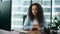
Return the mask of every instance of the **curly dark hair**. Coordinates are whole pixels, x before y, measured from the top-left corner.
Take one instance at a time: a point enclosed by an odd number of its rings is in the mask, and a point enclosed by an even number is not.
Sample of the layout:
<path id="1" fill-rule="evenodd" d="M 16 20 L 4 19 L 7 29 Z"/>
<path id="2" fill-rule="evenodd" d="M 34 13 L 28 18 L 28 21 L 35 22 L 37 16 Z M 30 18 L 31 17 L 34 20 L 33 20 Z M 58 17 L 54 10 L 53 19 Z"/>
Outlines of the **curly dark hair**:
<path id="1" fill-rule="evenodd" d="M 39 23 L 42 23 L 44 20 L 43 10 L 40 4 L 36 3 L 32 4 L 31 4 L 28 11 L 29 11 L 28 14 L 28 15 L 31 21 L 32 20 L 33 22 L 34 18 L 34 15 L 32 13 L 32 7 L 33 5 L 37 6 L 38 11 L 37 14 L 37 19 Z"/>

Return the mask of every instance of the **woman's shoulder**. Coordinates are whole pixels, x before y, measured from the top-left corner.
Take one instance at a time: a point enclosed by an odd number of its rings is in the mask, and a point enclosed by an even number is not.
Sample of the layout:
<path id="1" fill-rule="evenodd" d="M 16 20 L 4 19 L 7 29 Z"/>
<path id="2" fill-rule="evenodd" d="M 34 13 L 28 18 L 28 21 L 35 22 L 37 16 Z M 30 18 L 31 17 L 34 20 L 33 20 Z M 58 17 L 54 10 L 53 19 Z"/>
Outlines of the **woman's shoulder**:
<path id="1" fill-rule="evenodd" d="M 30 20 L 29 16 L 27 15 L 26 19 L 29 20 Z"/>
<path id="2" fill-rule="evenodd" d="M 26 16 L 25 21 L 27 22 L 28 21 L 29 23 L 30 19 L 29 16 Z"/>

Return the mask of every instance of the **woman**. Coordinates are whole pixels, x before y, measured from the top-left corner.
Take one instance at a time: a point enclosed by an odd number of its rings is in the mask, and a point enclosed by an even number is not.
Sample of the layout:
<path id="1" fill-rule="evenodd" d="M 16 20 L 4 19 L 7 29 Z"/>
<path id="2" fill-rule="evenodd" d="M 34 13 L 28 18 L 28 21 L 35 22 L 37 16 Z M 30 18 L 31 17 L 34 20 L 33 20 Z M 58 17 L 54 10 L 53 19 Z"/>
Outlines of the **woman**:
<path id="1" fill-rule="evenodd" d="M 25 20 L 24 25 L 24 29 L 28 29 L 32 30 L 34 28 L 41 29 L 39 28 L 43 27 L 47 28 L 47 24 L 44 20 L 43 10 L 41 6 L 39 5 L 41 4 L 35 3 L 33 4 L 31 4 L 28 11 L 29 11 L 26 19 Z"/>

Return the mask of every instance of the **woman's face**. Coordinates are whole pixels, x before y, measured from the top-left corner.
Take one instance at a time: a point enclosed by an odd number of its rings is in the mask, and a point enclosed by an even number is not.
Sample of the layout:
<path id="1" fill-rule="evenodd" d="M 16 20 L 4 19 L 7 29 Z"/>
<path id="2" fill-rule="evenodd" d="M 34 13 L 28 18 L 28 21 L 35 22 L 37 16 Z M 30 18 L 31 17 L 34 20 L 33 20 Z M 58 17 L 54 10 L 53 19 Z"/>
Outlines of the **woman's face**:
<path id="1" fill-rule="evenodd" d="M 35 17 L 37 14 L 37 7 L 38 6 L 34 5 L 32 7 L 32 12 Z"/>

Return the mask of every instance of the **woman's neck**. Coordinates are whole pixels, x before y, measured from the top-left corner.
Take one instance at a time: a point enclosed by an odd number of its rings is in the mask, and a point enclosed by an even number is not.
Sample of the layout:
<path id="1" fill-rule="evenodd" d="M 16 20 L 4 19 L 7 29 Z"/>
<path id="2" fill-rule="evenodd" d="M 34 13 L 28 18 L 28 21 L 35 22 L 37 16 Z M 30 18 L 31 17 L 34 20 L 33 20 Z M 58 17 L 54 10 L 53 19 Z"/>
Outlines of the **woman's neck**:
<path id="1" fill-rule="evenodd" d="M 35 17 L 33 18 L 37 20 L 37 16 L 33 16 Z"/>

